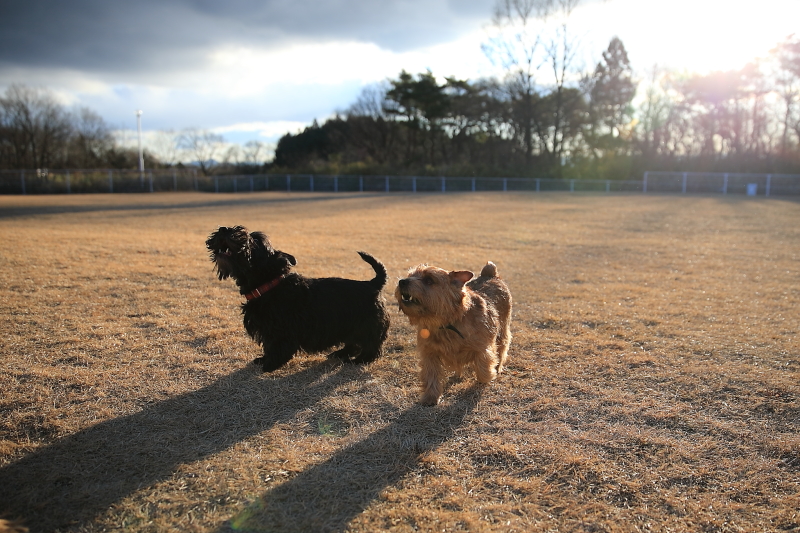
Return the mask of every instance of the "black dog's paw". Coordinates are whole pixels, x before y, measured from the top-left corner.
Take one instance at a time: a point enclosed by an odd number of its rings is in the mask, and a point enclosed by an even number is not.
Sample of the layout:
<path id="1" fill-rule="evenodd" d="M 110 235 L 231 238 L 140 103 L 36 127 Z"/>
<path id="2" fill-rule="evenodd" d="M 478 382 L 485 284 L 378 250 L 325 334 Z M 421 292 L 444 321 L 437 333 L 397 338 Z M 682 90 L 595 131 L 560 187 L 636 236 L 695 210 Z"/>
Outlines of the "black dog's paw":
<path id="1" fill-rule="evenodd" d="M 262 372 L 267 373 L 272 372 L 280 368 L 286 364 L 286 361 L 276 360 L 262 357 L 255 359 L 261 364 Z"/>
<path id="2" fill-rule="evenodd" d="M 357 355 L 359 351 L 357 347 L 349 346 L 345 345 L 344 347 L 329 354 L 327 356 L 328 359 L 337 359 L 346 362 L 351 362 L 353 357 Z"/>
<path id="3" fill-rule="evenodd" d="M 367 364 L 372 362 L 382 355 L 383 352 L 379 350 L 367 351 L 369 350 L 362 350 L 353 360 L 354 363 L 361 364 Z"/>
<path id="4" fill-rule="evenodd" d="M 275 362 L 268 359 L 264 357 L 260 357 L 253 359 L 252 364 L 260 367 L 262 372 L 266 373 L 275 371 L 283 365 L 283 363 L 276 364 Z"/>

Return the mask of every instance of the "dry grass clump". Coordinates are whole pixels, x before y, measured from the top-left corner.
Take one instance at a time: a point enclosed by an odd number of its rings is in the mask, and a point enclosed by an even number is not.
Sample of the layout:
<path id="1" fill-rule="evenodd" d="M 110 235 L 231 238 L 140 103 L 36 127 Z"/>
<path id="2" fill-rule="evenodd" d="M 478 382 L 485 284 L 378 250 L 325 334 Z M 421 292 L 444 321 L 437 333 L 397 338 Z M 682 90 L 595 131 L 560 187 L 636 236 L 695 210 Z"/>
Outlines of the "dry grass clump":
<path id="1" fill-rule="evenodd" d="M 800 203 L 780 199 L 563 194 L 341 195 L 260 193 L 237 195 L 178 194 L 0 198 L 2 332 L 0 348 L 0 517 L 22 520 L 33 531 L 503 531 L 800 531 L 800 271 Z M 242 329 L 234 284 L 215 280 L 204 246 L 205 236 L 223 223 L 267 231 L 276 246 L 296 255 L 302 274 L 369 279 L 371 271 L 354 252 L 365 249 L 385 263 L 394 279 L 422 261 L 449 269 L 477 269 L 492 259 L 515 297 L 508 369 L 489 387 L 476 387 L 473 376 L 451 381 L 439 407 L 419 407 L 413 330 L 393 305 L 385 357 L 367 366 L 342 366 L 316 354 L 299 357 L 275 373 L 263 375 L 247 363 L 259 353 Z"/>

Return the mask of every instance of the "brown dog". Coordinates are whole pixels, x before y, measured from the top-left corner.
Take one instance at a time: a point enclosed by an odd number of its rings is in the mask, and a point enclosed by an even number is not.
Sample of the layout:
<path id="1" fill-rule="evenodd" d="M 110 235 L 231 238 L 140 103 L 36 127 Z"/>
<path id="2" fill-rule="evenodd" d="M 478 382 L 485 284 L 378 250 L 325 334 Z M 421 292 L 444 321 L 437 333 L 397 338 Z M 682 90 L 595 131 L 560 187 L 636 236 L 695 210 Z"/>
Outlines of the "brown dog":
<path id="1" fill-rule="evenodd" d="M 407 277 L 399 280 L 395 295 L 401 310 L 418 330 L 417 342 L 421 363 L 421 377 L 423 392 L 421 403 L 428 405 L 437 405 L 442 394 L 443 380 L 446 371 L 455 371 L 460 376 L 464 367 L 472 363 L 479 383 L 490 383 L 502 369 L 507 357 L 511 338 L 510 326 L 512 299 L 507 286 L 498 276 L 495 264 L 489 261 L 475 280 L 471 271 L 448 271 L 432 266 L 420 265 L 410 270 Z"/>

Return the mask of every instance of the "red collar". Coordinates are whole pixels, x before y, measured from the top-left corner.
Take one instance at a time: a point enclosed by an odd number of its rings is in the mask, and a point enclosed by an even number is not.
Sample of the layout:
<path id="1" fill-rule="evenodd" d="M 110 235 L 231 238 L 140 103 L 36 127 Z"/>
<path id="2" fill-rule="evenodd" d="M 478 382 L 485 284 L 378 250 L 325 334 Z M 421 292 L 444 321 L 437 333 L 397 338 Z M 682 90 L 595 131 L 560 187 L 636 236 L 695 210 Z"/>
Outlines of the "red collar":
<path id="1" fill-rule="evenodd" d="M 252 291 L 244 295 L 248 301 L 256 298 L 262 295 L 279 284 L 286 275 L 282 275 L 277 278 L 270 281 L 258 287 Z"/>

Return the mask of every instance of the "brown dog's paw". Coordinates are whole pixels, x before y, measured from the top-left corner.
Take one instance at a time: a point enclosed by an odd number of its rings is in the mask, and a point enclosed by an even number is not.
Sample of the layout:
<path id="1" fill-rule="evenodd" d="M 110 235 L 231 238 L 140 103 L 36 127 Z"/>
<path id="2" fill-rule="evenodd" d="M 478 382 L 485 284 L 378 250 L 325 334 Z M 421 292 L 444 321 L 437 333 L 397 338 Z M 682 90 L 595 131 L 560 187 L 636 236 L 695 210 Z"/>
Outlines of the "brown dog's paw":
<path id="1" fill-rule="evenodd" d="M 420 400 L 420 405 L 431 406 L 436 406 L 439 402 L 440 398 L 429 394 L 424 394 Z"/>

